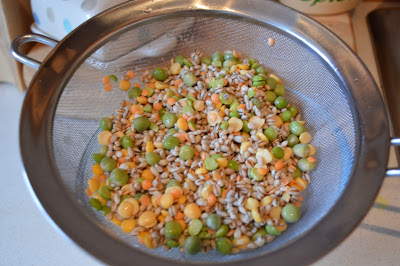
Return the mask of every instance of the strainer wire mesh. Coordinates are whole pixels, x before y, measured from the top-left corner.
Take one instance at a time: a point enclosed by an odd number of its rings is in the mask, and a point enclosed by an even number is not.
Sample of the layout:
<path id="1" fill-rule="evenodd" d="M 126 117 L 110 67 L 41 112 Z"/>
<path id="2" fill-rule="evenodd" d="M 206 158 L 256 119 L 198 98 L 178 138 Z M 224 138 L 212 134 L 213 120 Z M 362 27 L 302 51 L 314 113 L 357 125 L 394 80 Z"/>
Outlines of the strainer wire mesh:
<path id="1" fill-rule="evenodd" d="M 213 17 L 184 16 L 178 19 L 170 18 L 154 24 L 149 23 L 142 27 L 133 28 L 121 34 L 115 32 L 115 38 L 99 49 L 78 68 L 65 88 L 58 102 L 53 124 L 52 139 L 55 160 L 65 187 L 82 208 L 83 212 L 107 233 L 122 240 L 133 247 L 153 255 L 179 260 L 187 260 L 205 262 L 229 261 L 257 256 L 274 250 L 292 241 L 312 228 L 330 209 L 338 199 L 351 174 L 355 151 L 356 137 L 355 125 L 350 104 L 346 93 L 335 73 L 305 46 L 297 40 L 273 27 L 227 16 Z M 205 54 L 234 49 L 240 52 L 247 58 L 255 58 L 271 72 L 277 74 L 288 89 L 287 95 L 290 102 L 297 106 L 307 124 L 307 129 L 313 136 L 313 143 L 317 149 L 318 166 L 311 174 L 312 182 L 303 194 L 304 202 L 301 209 L 303 216 L 299 222 L 289 226 L 287 232 L 262 248 L 226 257 L 214 252 L 210 254 L 200 254 L 189 258 L 178 251 L 146 250 L 132 237 L 122 232 L 88 204 L 88 199 L 84 191 L 91 176 L 91 154 L 98 150 L 97 136 L 99 119 L 112 113 L 119 107 L 121 100 L 127 98 L 126 93 L 116 89 L 109 93 L 103 91 L 101 80 L 104 75 L 113 74 L 119 77 L 125 74 L 127 70 L 132 69 L 136 71 L 136 82 L 145 70 L 150 70 L 157 66 L 168 66 L 171 58 L 179 54 L 189 55 L 194 49 L 202 50 Z M 276 44 L 272 47 L 267 46 L 268 38 L 274 38 Z"/>

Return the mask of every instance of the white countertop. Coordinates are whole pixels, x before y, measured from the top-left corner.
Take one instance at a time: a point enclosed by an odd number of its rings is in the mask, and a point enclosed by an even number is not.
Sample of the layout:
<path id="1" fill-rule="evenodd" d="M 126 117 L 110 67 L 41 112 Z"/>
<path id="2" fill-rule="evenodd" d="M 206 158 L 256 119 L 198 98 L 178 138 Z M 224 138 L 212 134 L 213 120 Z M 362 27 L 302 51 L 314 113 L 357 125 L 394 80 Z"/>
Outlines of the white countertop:
<path id="1" fill-rule="evenodd" d="M 62 234 L 60 230 L 56 229 L 37 206 L 33 199 L 22 175 L 22 168 L 19 154 L 18 131 L 19 115 L 22 104 L 23 97 L 14 86 L 4 83 L 0 83 L 0 113 L 2 117 L 4 127 L 0 134 L 0 169 L 2 169 L 0 199 L 2 203 L 0 207 L 0 246 L 1 256 L 0 265 L 101 265 L 102 263 L 88 254 Z M 400 178 L 386 178 L 381 189 L 377 200 L 384 208 L 373 207 L 357 229 L 340 245 L 326 256 L 315 263 L 314 266 L 337 265 L 399 265 L 400 257 Z M 395 166 L 395 161 L 392 153 L 390 166 Z"/>
<path id="2" fill-rule="evenodd" d="M 35 203 L 22 175 L 22 167 L 19 152 L 19 143 L 18 136 L 19 116 L 24 94 L 17 92 L 17 88 L 12 85 L 4 83 L 0 83 L 0 112 L 7 129 L 0 131 L 0 169 L 3 169 L 0 179 L 2 184 L 1 188 L 0 199 L 1 203 L 0 208 L 1 217 L 0 222 L 0 255 L 1 253 L 0 265 L 99 265 L 99 262 L 93 258 L 67 238 L 60 231 L 54 227 Z"/>

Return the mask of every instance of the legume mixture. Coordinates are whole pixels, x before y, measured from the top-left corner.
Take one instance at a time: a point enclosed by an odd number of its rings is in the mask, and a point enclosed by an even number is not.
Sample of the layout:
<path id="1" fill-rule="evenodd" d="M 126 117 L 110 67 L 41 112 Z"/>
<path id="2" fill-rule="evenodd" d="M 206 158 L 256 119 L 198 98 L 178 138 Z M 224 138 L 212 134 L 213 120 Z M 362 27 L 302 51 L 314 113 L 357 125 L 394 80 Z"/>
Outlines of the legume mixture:
<path id="1" fill-rule="evenodd" d="M 129 100 L 122 101 L 122 106 L 112 115 L 101 119 L 98 141 L 102 146 L 98 153 L 93 153 L 93 176 L 88 182 L 87 194 L 91 205 L 124 232 L 138 237 L 139 242 L 150 248 L 163 247 L 167 249 L 179 248 L 183 252 L 190 254 L 216 249 L 222 254 L 236 253 L 241 250 L 257 248 L 272 240 L 286 230 L 288 223 L 296 223 L 300 218 L 301 193 L 310 181 L 309 171 L 316 166 L 315 147 L 309 143 L 312 138 L 296 108 L 285 99 L 285 87 L 275 74 L 270 73 L 254 59 L 242 59 L 237 51 L 215 52 L 209 57 L 196 49 L 189 57 L 178 54 L 167 68 L 157 67 L 151 71 L 146 71 L 141 78 L 141 83 L 131 83 L 136 74 L 129 70 L 119 83 L 119 88 L 128 92 Z M 118 82 L 118 77 L 111 75 L 103 78 L 105 91 L 110 91 Z"/>

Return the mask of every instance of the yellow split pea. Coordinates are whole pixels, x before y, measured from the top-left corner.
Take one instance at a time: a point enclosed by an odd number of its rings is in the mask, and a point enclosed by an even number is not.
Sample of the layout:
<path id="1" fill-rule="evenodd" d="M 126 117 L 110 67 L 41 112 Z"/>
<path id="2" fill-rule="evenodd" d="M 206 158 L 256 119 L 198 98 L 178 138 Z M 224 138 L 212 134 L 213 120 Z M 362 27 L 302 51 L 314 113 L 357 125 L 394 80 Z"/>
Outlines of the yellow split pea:
<path id="1" fill-rule="evenodd" d="M 160 203 L 161 207 L 165 209 L 167 209 L 171 207 L 173 205 L 174 199 L 173 195 L 170 193 L 165 193 L 165 194 L 161 196 Z"/>
<path id="2" fill-rule="evenodd" d="M 186 206 L 184 210 L 184 214 L 189 218 L 192 219 L 196 219 L 200 218 L 201 215 L 201 211 L 198 205 L 194 203 L 191 203 Z"/>
<path id="3" fill-rule="evenodd" d="M 154 212 L 150 211 L 146 211 L 141 214 L 138 220 L 139 227 L 140 226 L 144 226 L 142 227 L 150 228 L 154 226 L 157 222 L 157 218 Z"/>

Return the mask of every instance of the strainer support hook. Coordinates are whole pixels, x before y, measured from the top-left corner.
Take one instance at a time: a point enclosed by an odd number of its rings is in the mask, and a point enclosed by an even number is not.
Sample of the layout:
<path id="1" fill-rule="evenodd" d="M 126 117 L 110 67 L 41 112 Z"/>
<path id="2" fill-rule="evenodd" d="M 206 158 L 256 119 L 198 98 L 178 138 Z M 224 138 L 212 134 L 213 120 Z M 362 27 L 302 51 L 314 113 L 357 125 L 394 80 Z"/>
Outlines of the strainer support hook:
<path id="1" fill-rule="evenodd" d="M 21 52 L 20 47 L 24 44 L 30 42 L 36 42 L 44 44 L 53 47 L 55 47 L 58 43 L 57 41 L 48 37 L 42 35 L 36 34 L 28 34 L 17 37 L 15 40 L 14 39 L 11 45 L 11 52 L 14 58 L 21 62 L 22 63 L 32 67 L 38 69 L 41 63 L 37 60 L 32 58 Z"/>

